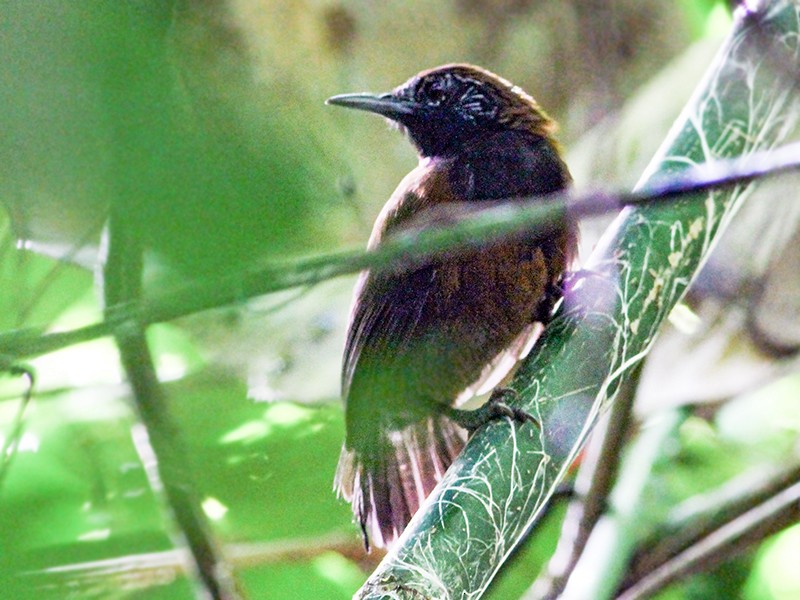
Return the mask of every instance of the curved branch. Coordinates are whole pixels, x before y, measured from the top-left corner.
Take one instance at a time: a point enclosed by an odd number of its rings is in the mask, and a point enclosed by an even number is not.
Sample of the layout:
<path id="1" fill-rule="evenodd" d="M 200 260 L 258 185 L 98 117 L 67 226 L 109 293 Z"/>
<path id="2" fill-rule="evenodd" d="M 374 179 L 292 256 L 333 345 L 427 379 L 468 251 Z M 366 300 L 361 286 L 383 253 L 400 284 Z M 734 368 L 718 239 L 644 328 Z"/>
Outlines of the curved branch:
<path id="1" fill-rule="evenodd" d="M 585 278 L 566 294 L 563 306 L 512 383 L 527 410 L 538 419 L 542 429 L 503 421 L 493 422 L 478 431 L 412 521 L 397 544 L 360 591 L 357 598 L 478 598 L 526 531 L 535 522 L 602 412 L 616 398 L 622 383 L 650 349 L 660 325 L 684 293 L 750 189 L 747 185 L 696 196 L 672 204 L 627 208 L 611 226 L 585 267 L 597 276 Z M 799 106 L 795 74 L 800 71 L 800 4 L 787 0 L 775 0 L 758 13 L 740 9 L 731 35 L 643 178 L 640 190 L 687 167 L 723 156 L 739 156 L 772 147 L 785 138 L 796 123 Z"/>

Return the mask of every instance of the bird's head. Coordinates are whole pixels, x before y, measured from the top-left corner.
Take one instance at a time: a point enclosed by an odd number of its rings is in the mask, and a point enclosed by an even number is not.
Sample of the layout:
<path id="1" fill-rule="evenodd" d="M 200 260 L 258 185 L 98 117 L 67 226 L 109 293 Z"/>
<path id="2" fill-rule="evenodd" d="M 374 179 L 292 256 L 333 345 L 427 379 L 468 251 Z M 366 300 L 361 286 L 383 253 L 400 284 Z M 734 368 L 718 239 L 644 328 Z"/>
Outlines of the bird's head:
<path id="1" fill-rule="evenodd" d="M 377 113 L 393 121 L 406 131 L 423 157 L 445 157 L 454 156 L 477 141 L 495 132 L 507 130 L 522 130 L 547 138 L 555 131 L 555 124 L 529 95 L 503 78 L 481 68 L 464 64 L 451 64 L 421 72 L 391 92 L 379 95 L 367 94 L 346 94 L 329 98 L 326 103 Z"/>

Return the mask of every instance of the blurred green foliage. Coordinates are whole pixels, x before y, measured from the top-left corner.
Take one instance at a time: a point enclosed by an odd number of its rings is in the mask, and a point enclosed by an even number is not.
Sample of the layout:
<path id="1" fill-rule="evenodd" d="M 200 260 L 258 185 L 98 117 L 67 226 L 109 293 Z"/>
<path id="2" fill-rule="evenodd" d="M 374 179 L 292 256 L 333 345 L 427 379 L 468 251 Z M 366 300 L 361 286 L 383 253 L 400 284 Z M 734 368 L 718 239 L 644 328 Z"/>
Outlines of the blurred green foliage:
<path id="1" fill-rule="evenodd" d="M 64 257 L 80 246 L 95 245 L 110 202 L 124 208 L 134 230 L 161 264 L 186 277 L 225 273 L 268 256 L 324 248 L 337 239 L 334 210 L 337 204 L 335 181 L 316 149 L 302 132 L 286 126 L 284 100 L 269 86 L 253 85 L 246 67 L 225 73 L 224 79 L 205 72 L 202 54 L 175 32 L 177 2 L 75 2 L 50 0 L 37 4 L 8 0 L 1 6 L 4 28 L 0 50 L 6 58 L 0 70 L 3 110 L 0 114 L 0 127 L 6 133 L 0 146 L 0 193 L 9 209 L 17 235 L 35 247 Z"/>
<path id="2" fill-rule="evenodd" d="M 158 577 L 158 563 L 126 574 L 123 569 L 105 571 L 95 561 L 116 559 L 133 564 L 133 555 L 168 551 L 173 547 L 157 496 L 153 495 L 136 443 L 137 433 L 123 387 L 102 384 L 36 396 L 17 455 L 3 486 L 0 534 L 3 540 L 0 583 L 18 590 L 16 598 L 60 597 L 73 586 L 84 597 L 121 597 L 149 584 L 157 587 L 171 582 Z M 245 390 L 237 380 L 201 374 L 167 385 L 173 409 L 188 442 L 202 497 L 223 510 L 207 510 L 221 539 L 241 543 L 276 543 L 275 552 L 266 552 L 266 563 L 244 579 L 254 585 L 299 585 L 299 578 L 313 575 L 331 590 L 342 584 L 326 581 L 340 576 L 351 585 L 341 597 L 349 597 L 362 581 L 353 579 L 353 568 L 324 555 L 296 563 L 277 551 L 283 544 L 295 542 L 295 552 L 315 550 L 322 539 L 351 539 L 349 509 L 330 494 L 331 480 L 343 434 L 341 412 L 336 406 L 302 407 L 288 402 L 266 405 L 243 401 Z M 46 570 L 67 565 L 78 567 L 75 571 Z M 270 565 L 270 555 L 278 556 L 278 564 Z M 179 561 L 170 568 L 182 574 Z"/>
<path id="3" fill-rule="evenodd" d="M 611 2 L 596 16 L 581 2 L 465 0 L 427 5 L 395 2 L 382 7 L 351 1 L 325 4 L 266 0 L 195 1 L 1 0 L 0 17 L 0 203 L 0 330 L 36 325 L 68 328 L 100 318 L 91 278 L 109 205 L 122 206 L 147 249 L 147 292 L 162 291 L 183 280 L 233 273 L 252 263 L 364 242 L 372 217 L 415 158 L 401 137 L 364 117 L 324 112 L 323 98 L 338 92 L 388 89 L 420 69 L 453 60 L 479 62 L 529 89 L 563 124 L 563 138 L 569 143 L 616 108 L 674 54 L 707 31 L 705 23 L 721 2 Z M 363 558 L 348 507 L 332 496 L 331 481 L 344 430 L 334 380 L 350 282 L 302 301 L 292 298 L 278 307 L 251 302 L 151 329 L 148 336 L 173 410 L 185 434 L 204 498 L 218 502 L 214 530 L 225 543 L 246 545 L 256 555 L 238 571 L 253 598 L 350 598 L 378 558 Z M 187 598 L 192 596 L 168 518 L 147 477 L 147 461 L 136 448 L 137 427 L 112 342 L 103 339 L 34 360 L 39 382 L 14 459 L 0 477 L 0 588 L 6 598 Z M 677 500 L 695 491 L 698 472 L 710 483 L 751 464 L 755 448 L 773 445 L 774 426 L 758 411 L 738 421 L 763 426 L 766 438 L 744 448 L 701 426 L 683 431 L 686 443 L 675 466 L 667 467 L 656 495 Z M 555 546 L 562 510 L 555 510 L 544 535 L 552 544 L 522 548 L 487 594 L 496 599 L 519 598 Z M 0 435 L 7 439 L 24 385 L 16 377 L 0 377 Z M 263 405 L 247 398 L 255 388 L 270 389 L 281 402 Z M 754 580 L 771 582 L 770 561 L 760 557 Z M 145 567 L 133 558 L 152 554 L 155 562 Z"/>

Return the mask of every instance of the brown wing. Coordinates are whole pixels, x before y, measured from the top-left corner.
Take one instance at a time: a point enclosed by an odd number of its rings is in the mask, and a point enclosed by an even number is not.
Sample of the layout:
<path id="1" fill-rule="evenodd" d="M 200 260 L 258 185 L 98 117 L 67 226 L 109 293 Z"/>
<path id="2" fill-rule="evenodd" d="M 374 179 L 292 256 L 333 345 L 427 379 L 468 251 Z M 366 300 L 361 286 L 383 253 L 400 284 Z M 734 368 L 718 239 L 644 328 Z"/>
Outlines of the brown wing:
<path id="1" fill-rule="evenodd" d="M 342 396 L 347 402 L 354 371 L 363 350 L 380 353 L 386 350 L 389 342 L 396 344 L 412 336 L 427 303 L 435 268 L 428 266 L 411 273 L 406 273 L 399 277 L 390 273 L 375 275 L 367 271 L 361 274 L 355 287 L 343 360 L 342 381 Z M 449 187 L 435 178 L 444 177 L 442 173 L 421 166 L 411 171 L 400 184 L 377 218 L 368 245 L 368 250 L 377 247 L 386 236 L 400 229 L 427 206 L 452 200 L 431 195 L 431 189 L 445 195 Z"/>

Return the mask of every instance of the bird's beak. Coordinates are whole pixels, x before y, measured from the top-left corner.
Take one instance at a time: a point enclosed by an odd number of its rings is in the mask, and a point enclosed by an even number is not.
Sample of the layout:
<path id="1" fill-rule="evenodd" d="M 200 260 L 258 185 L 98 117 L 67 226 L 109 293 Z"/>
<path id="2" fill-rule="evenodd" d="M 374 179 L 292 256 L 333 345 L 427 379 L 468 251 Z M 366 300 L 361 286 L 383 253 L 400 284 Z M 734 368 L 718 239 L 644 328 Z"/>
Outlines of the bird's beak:
<path id="1" fill-rule="evenodd" d="M 389 93 L 380 95 L 361 93 L 363 94 L 346 94 L 334 96 L 326 100 L 326 104 L 340 106 L 376 113 L 393 120 L 399 121 L 405 116 L 411 115 L 414 111 L 414 104 L 412 101 L 400 98 Z"/>

